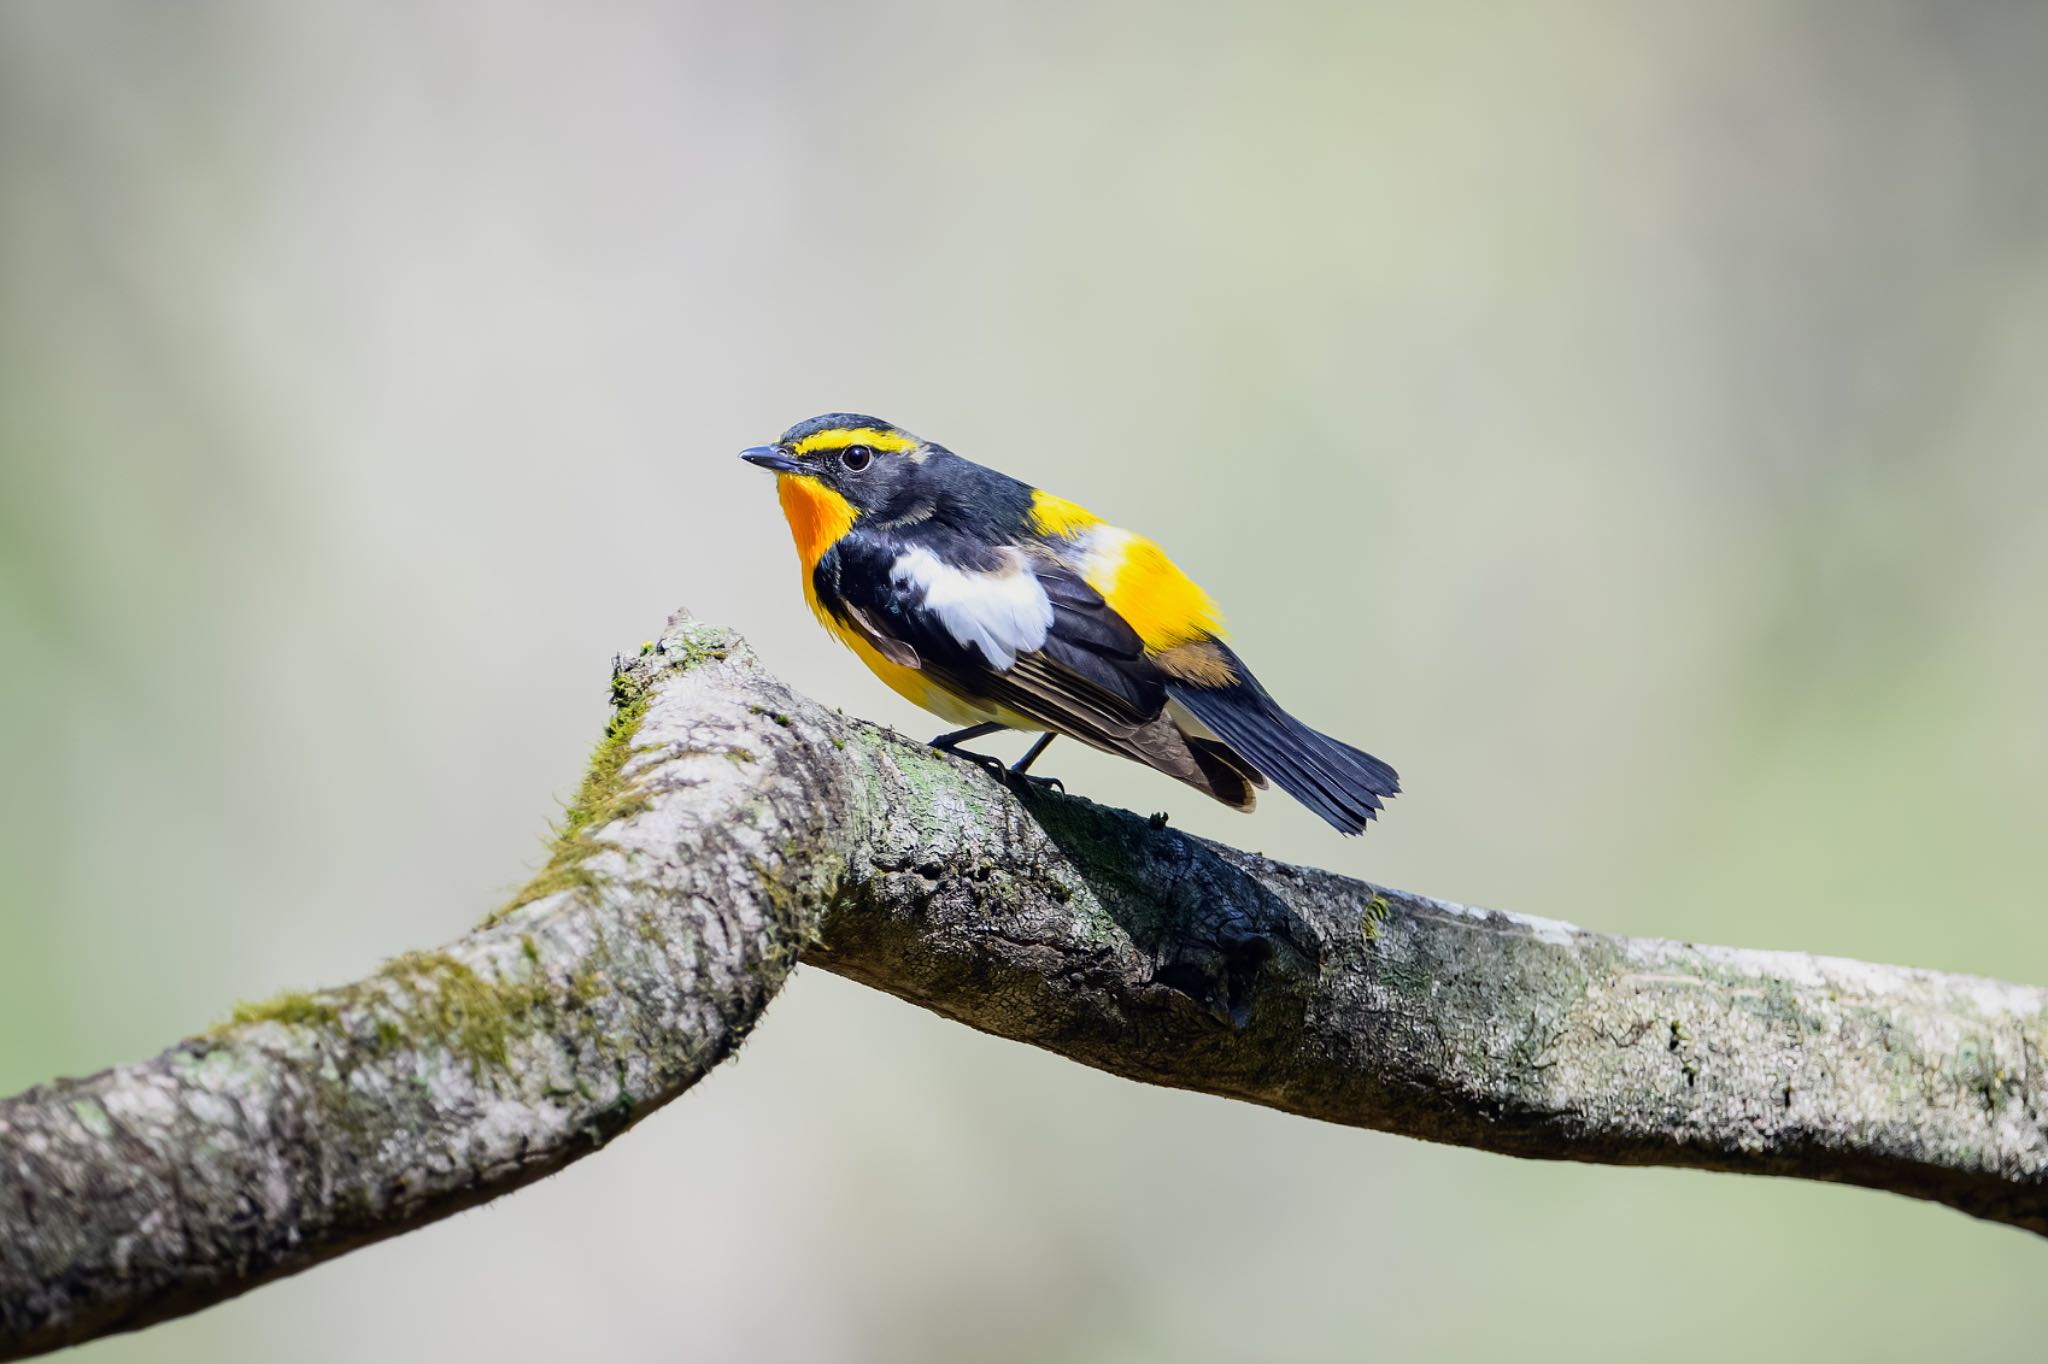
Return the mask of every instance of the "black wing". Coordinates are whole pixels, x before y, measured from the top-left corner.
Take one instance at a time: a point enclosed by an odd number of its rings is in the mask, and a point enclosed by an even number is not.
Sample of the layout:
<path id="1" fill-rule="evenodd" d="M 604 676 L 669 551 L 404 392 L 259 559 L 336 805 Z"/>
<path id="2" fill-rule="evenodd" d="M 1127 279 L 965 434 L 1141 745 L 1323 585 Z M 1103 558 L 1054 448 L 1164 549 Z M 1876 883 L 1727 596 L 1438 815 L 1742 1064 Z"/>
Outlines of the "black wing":
<path id="1" fill-rule="evenodd" d="M 813 585 L 822 604 L 894 662 L 922 670 L 943 686 L 975 701 L 1005 706 L 1049 728 L 1107 746 L 1159 716 L 1166 700 L 1164 678 L 1147 659 L 1140 637 L 1077 575 L 1052 560 L 1014 548 L 996 549 L 931 533 L 914 538 L 891 533 L 859 532 L 844 537 L 816 566 Z M 1018 651 L 1007 665 L 951 626 L 918 584 L 897 573 L 898 561 L 913 547 L 933 554 L 972 582 L 981 579 L 994 583 L 1016 573 L 1032 575 L 1050 607 L 1050 621 L 1036 650 Z"/>
<path id="2" fill-rule="evenodd" d="M 1166 711 L 1167 681 L 1135 632 L 1079 575 L 1050 558 L 1016 547 L 994 548 L 930 528 L 915 538 L 884 532 L 855 532 L 841 539 L 821 560 L 813 576 L 819 602 L 896 664 L 921 670 L 946 689 L 982 705 L 1001 706 L 1038 726 L 1156 768 L 1238 809 L 1250 809 L 1262 777 L 1224 743 L 1183 733 Z M 1006 665 L 948 623 L 945 604 L 935 605 L 919 585 L 897 571 L 905 551 L 922 548 L 963 573 L 989 575 L 992 589 L 1015 586 L 1006 575 L 1029 574 L 1042 592 L 1051 614 L 1037 648 L 1016 650 Z"/>

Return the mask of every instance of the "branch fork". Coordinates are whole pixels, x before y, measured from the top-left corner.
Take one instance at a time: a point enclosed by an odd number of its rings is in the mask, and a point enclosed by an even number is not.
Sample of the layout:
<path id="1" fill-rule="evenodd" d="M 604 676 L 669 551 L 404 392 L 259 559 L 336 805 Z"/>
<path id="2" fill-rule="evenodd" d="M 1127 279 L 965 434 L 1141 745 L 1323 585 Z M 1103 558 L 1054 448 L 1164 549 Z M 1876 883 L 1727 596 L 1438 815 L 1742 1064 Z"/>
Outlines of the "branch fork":
<path id="1" fill-rule="evenodd" d="M 656 642 L 615 670 L 613 718 L 541 873 L 512 903 L 445 948 L 398 957 L 365 981 L 239 1008 L 230 1022 L 141 1063 L 44 1085 L 0 1103 L 0 1359 L 18 1358 L 186 1313 L 513 1190 L 601 1147 L 730 1056 L 800 958 L 966 1023 L 1133 1079 L 1218 1094 L 1340 1123 L 1527 1157 L 1676 1166 L 1847 1182 L 1937 1201 L 1985 1219 L 2048 1235 L 2048 991 L 1989 980 L 1821 957 L 1611 937 L 1551 921 L 1451 904 L 1263 858 L 1069 796 L 997 783 L 971 764 L 816 705 L 768 673 L 734 632 L 677 615 Z"/>

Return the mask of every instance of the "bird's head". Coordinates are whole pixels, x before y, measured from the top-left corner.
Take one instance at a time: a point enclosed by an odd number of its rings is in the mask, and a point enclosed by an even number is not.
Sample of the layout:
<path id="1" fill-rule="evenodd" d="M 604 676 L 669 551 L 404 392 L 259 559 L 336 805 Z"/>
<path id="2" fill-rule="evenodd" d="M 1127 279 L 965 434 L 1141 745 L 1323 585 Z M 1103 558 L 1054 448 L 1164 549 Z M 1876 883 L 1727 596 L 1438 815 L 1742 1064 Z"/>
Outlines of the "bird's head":
<path id="1" fill-rule="evenodd" d="M 775 444 L 742 450 L 740 458 L 777 473 L 787 511 L 791 495 L 828 504 L 844 502 L 847 519 L 872 518 L 880 520 L 915 518 L 929 495 L 920 488 L 927 458 L 939 448 L 881 419 L 852 413 L 830 413 L 802 422 L 786 431 Z"/>

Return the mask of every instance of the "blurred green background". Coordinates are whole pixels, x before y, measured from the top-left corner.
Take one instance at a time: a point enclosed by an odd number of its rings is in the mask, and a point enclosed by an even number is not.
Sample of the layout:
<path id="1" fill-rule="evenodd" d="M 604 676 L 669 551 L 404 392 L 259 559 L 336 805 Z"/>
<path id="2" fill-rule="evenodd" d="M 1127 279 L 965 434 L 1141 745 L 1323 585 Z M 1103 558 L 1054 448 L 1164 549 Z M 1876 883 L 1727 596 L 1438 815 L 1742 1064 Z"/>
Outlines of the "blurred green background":
<path id="1" fill-rule="evenodd" d="M 1398 764 L 1409 791 L 1365 840 L 1344 842 L 1282 798 L 1245 820 L 1143 771 L 1063 745 L 1052 768 L 1078 790 L 1284 857 L 1613 931 L 1814 950 L 2048 982 L 2048 688 L 2048 6 L 2021 3 L 1147 4 L 188 3 L 8 0 L 0 31 L 0 1090 L 139 1057 L 276 988 L 338 982 L 462 931 L 525 877 L 603 719 L 608 664 L 681 604 L 736 627 L 810 695 L 918 733 L 934 730 L 814 628 L 767 481 L 731 456 L 817 410 L 870 410 L 1158 536 L 1225 604 L 1241 648 L 1291 707 Z M 528 1192 L 178 1323 L 88 1349 L 91 1360 L 998 1360 L 2026 1358 L 2048 1333 L 2048 1255 L 2038 1240 L 1887 1195 L 1762 1180 L 1515 1163 L 1123 1083 L 803 971 L 737 1062 L 606 1153 Z"/>

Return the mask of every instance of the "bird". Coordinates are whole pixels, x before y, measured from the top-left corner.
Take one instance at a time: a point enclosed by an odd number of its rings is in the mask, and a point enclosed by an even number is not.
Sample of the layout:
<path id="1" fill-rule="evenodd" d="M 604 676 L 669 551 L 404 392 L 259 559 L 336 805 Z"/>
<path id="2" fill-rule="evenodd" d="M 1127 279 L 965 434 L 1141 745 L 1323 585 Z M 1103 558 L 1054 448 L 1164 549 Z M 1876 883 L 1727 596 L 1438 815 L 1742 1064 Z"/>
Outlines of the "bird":
<path id="1" fill-rule="evenodd" d="M 1307 726 L 1277 704 L 1230 645 L 1216 604 L 1153 542 L 1066 500 L 875 417 L 835 411 L 793 425 L 772 444 L 745 448 L 739 458 L 776 474 L 777 497 L 796 545 L 806 602 L 819 622 L 897 694 L 959 727 L 930 741 L 940 751 L 1010 728 L 1042 735 L 1008 770 L 988 755 L 957 750 L 1009 780 L 1059 784 L 1028 771 L 1056 735 L 1139 762 L 1245 812 L 1270 780 L 1344 834 L 1360 834 L 1401 786 L 1386 762 Z"/>

